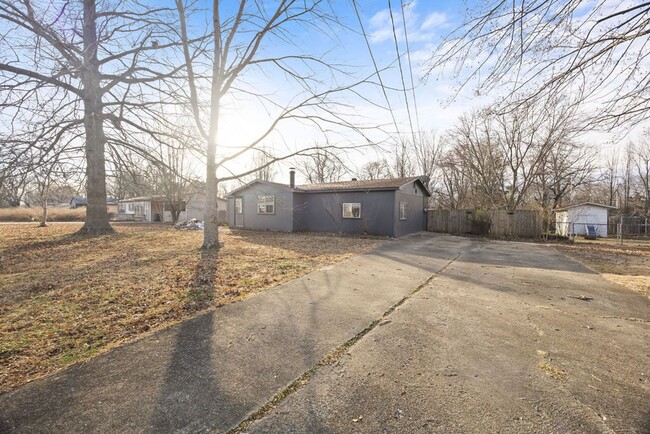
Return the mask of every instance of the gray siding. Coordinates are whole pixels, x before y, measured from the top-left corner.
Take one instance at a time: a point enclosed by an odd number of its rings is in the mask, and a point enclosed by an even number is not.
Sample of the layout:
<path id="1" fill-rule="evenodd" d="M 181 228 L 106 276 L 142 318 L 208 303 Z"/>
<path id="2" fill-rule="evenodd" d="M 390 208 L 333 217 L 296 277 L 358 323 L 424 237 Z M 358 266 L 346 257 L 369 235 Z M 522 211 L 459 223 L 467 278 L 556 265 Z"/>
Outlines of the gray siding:
<path id="1" fill-rule="evenodd" d="M 281 231 L 291 232 L 293 229 L 293 194 L 288 187 L 284 188 L 280 186 L 262 183 L 255 183 L 250 186 L 234 194 L 235 195 L 228 198 L 228 221 L 229 225 L 234 227 L 235 210 L 234 201 L 234 197 L 243 197 L 243 228 L 250 229 Z M 258 195 L 275 195 L 275 214 L 258 214 Z"/>
<path id="2" fill-rule="evenodd" d="M 296 223 L 294 227 L 299 230 L 323 232 L 364 233 L 377 235 L 394 236 L 394 211 L 395 191 L 371 191 L 369 192 L 347 192 L 335 193 L 331 192 L 319 193 L 296 193 L 295 196 L 302 196 L 303 200 L 296 200 Z M 361 203 L 361 219 L 342 219 L 342 203 Z"/>
<path id="3" fill-rule="evenodd" d="M 402 187 L 400 190 L 396 191 L 395 198 L 395 214 L 394 218 L 395 224 L 394 236 L 399 237 L 407 234 L 426 230 L 427 220 L 427 214 L 424 210 L 428 201 L 426 196 L 419 185 L 413 183 Z M 406 202 L 407 206 L 406 213 L 406 220 L 399 220 L 399 214 L 400 202 Z M 418 190 L 414 190 L 414 184 Z"/>

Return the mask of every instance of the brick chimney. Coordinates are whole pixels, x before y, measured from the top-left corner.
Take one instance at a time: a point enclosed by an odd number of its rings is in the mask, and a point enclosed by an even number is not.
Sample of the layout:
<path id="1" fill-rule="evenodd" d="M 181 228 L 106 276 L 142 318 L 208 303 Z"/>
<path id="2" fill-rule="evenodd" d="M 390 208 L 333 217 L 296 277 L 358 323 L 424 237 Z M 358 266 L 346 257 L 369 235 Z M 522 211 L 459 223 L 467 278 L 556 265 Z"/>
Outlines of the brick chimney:
<path id="1" fill-rule="evenodd" d="M 291 167 L 289 172 L 290 176 L 290 180 L 289 184 L 290 188 L 295 188 L 295 168 Z"/>

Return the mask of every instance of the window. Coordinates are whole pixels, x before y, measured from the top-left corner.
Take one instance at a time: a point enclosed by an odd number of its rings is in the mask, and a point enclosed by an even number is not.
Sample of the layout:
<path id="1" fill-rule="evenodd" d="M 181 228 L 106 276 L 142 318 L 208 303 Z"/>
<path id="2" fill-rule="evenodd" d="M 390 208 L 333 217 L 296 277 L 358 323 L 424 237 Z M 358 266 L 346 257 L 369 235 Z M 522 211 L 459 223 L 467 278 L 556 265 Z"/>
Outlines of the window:
<path id="1" fill-rule="evenodd" d="M 235 200 L 235 210 L 236 214 L 240 215 L 243 214 L 243 198 L 239 197 L 236 197 Z"/>
<path id="2" fill-rule="evenodd" d="M 343 203 L 342 212 L 343 219 L 344 218 L 359 219 L 360 217 L 360 213 L 361 207 L 360 203 Z"/>
<path id="3" fill-rule="evenodd" d="M 275 197 L 272 195 L 266 195 L 264 196 L 258 196 L 258 214 L 275 214 Z"/>
<path id="4" fill-rule="evenodd" d="M 399 207 L 399 219 L 402 220 L 406 220 L 407 202 L 400 202 Z"/>

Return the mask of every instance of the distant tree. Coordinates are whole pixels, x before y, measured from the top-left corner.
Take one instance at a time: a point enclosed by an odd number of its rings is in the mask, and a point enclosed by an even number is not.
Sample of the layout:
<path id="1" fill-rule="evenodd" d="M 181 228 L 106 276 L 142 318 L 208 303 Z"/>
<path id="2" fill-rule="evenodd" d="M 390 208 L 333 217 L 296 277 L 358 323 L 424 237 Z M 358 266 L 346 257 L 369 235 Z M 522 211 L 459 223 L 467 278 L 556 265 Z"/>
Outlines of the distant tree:
<path id="1" fill-rule="evenodd" d="M 389 164 L 386 159 L 379 159 L 381 160 L 372 161 L 365 164 L 361 169 L 359 176 L 361 179 L 370 180 L 374 180 L 387 178 L 391 178 L 392 175 Z"/>
<path id="2" fill-rule="evenodd" d="M 256 179 L 259 179 L 265 181 L 273 181 L 275 174 L 274 164 L 273 164 L 275 160 L 273 154 L 269 152 L 266 148 L 262 147 L 253 155 L 253 166 L 257 169 L 254 174 Z"/>
<path id="3" fill-rule="evenodd" d="M 298 163 L 298 169 L 305 177 L 309 183 L 326 183 L 339 181 L 346 171 L 341 160 L 334 153 L 330 152 L 326 149 L 322 149 L 317 143 L 315 149 L 307 154 L 305 158 Z"/>
<path id="4" fill-rule="evenodd" d="M 638 179 L 641 192 L 641 196 L 643 199 L 643 212 L 645 216 L 650 216 L 650 129 L 646 129 L 641 137 L 632 146 L 633 161 Z"/>
<path id="5" fill-rule="evenodd" d="M 401 140 L 395 147 L 392 162 L 391 160 L 392 166 L 391 174 L 398 178 L 403 178 L 413 176 L 415 176 L 415 167 L 413 163 L 413 156 L 415 143 L 408 143 L 407 141 Z"/>
<path id="6" fill-rule="evenodd" d="M 476 206 L 515 210 L 529 200 L 532 186 L 539 180 L 539 176 L 546 170 L 553 153 L 559 153 L 562 146 L 571 142 L 580 130 L 576 125 L 576 114 L 574 106 L 562 104 L 556 101 L 551 101 L 539 106 L 533 104 L 519 105 L 516 109 L 506 113 L 501 113 L 486 109 L 462 116 L 455 128 L 449 135 L 455 162 L 462 166 L 463 174 L 471 184 L 471 194 Z"/>

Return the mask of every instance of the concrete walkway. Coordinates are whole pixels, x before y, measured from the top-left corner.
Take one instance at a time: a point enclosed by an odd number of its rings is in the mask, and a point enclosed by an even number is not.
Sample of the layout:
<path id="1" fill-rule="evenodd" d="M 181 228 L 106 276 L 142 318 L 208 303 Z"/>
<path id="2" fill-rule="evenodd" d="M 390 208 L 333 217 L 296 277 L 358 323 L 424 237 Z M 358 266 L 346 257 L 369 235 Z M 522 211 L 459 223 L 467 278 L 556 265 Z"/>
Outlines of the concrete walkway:
<path id="1" fill-rule="evenodd" d="M 248 428 L 252 433 L 354 432 L 381 433 L 650 433 L 650 299 L 613 284 L 546 245 L 455 239 L 463 253 L 439 275 L 395 310 L 381 326 L 376 327 L 355 344 L 335 365 L 321 367 L 309 382 Z M 443 245 L 450 239 L 441 236 Z"/>
<path id="2" fill-rule="evenodd" d="M 457 256 L 470 242 L 460 238 L 423 233 L 388 242 L 372 252 L 321 270 L 234 304 L 226 306 L 48 377 L 30 383 L 12 392 L 0 396 L 0 432 L 179 432 L 229 431 L 266 403 L 270 398 L 345 342 L 352 338 Z"/>

